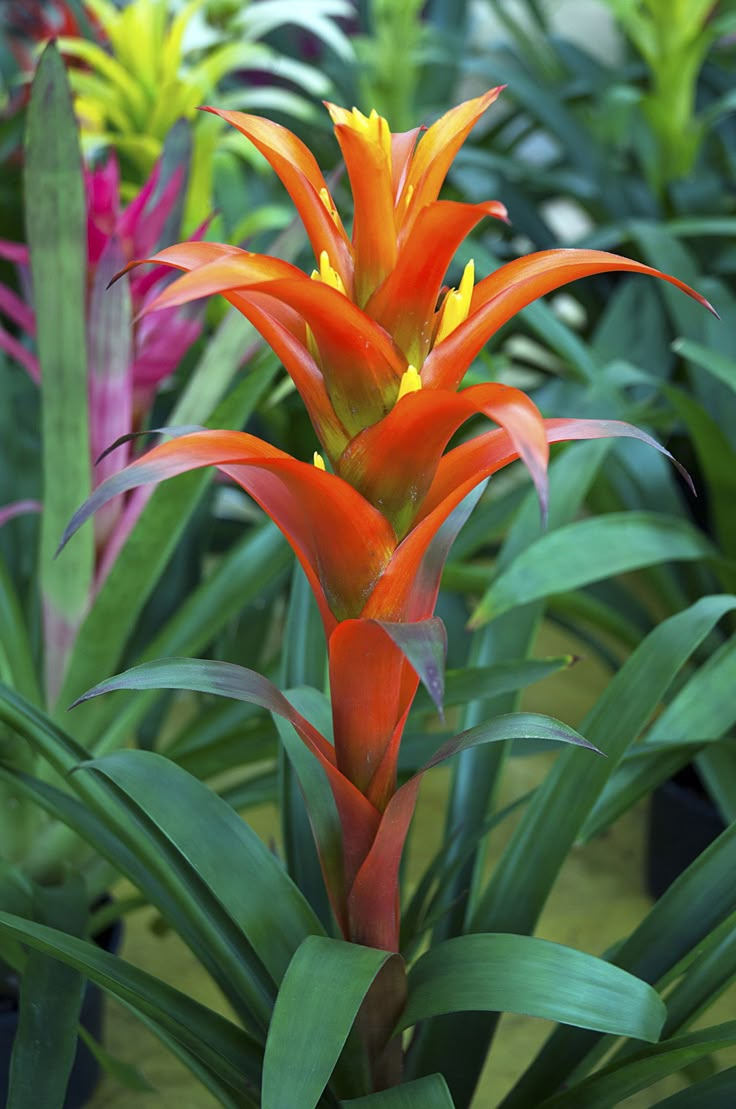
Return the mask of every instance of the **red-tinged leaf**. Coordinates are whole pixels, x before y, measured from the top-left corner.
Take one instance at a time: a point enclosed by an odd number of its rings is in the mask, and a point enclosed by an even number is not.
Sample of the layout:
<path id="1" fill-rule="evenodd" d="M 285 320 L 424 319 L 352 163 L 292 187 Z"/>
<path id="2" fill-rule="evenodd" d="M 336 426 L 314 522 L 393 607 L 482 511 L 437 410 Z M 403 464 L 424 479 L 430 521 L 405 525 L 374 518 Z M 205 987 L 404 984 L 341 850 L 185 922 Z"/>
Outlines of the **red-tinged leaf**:
<path id="1" fill-rule="evenodd" d="M 0 349 L 21 365 L 35 383 L 40 384 L 41 374 L 38 358 L 23 343 L 0 326 Z"/>
<path id="2" fill-rule="evenodd" d="M 350 924 L 350 938 L 355 942 L 385 950 L 399 951 L 399 868 L 405 842 L 415 808 L 421 776 L 417 775 L 398 790 L 391 799 L 385 811 L 371 848 L 354 881 L 348 895 L 348 913 Z"/>
<path id="3" fill-rule="evenodd" d="M 183 276 L 170 283 L 147 307 L 148 311 L 185 304 L 201 297 L 230 292 L 261 283 L 287 278 L 296 278 L 308 280 L 303 273 L 290 263 L 267 256 L 229 248 L 215 254 L 210 249 L 203 250 L 189 248 L 211 248 L 214 244 L 204 243 L 188 243 L 166 249 L 142 261 L 165 265 L 186 270 Z M 193 261 L 199 255 L 214 254 L 208 261 Z"/>
<path id="4" fill-rule="evenodd" d="M 369 944 L 389 950 L 396 950 L 398 942 L 398 886 L 400 861 L 416 803 L 419 787 L 424 774 L 430 769 L 463 750 L 486 743 L 513 740 L 542 739 L 581 746 L 601 754 L 596 748 L 571 728 L 559 721 L 534 713 L 507 714 L 460 734 L 443 744 L 425 766 L 396 792 L 388 803 L 371 849 L 358 873 L 348 896 L 348 906 L 352 938 L 357 942 Z"/>
<path id="5" fill-rule="evenodd" d="M 355 299 L 362 306 L 372 292 L 392 270 L 396 261 L 396 232 L 394 222 L 394 198 L 391 163 L 387 148 L 378 136 L 374 137 L 372 132 L 364 132 L 340 121 L 346 116 L 350 119 L 351 113 L 327 104 L 335 124 L 335 134 L 344 157 L 354 202 L 353 244 L 355 275 Z M 385 129 L 385 122 L 381 121 L 378 126 Z"/>
<path id="6" fill-rule="evenodd" d="M 278 176 L 289 194 L 303 223 L 316 257 L 326 249 L 331 263 L 340 275 L 346 288 L 352 292 L 353 265 L 351 249 L 342 225 L 335 221 L 320 196 L 323 189 L 329 194 L 326 182 L 310 150 L 294 135 L 282 126 L 271 121 L 236 111 L 226 111 L 208 107 L 206 109 L 236 127 L 262 153 Z"/>
<path id="7" fill-rule="evenodd" d="M 401 623 L 384 621 L 375 622 L 394 641 L 408 660 L 436 706 L 439 716 L 443 719 L 443 707 L 445 664 L 447 651 L 447 633 L 443 622 L 438 616 L 425 620 Z"/>
<path id="8" fill-rule="evenodd" d="M 493 474 L 519 457 L 506 431 L 500 430 L 487 433 L 460 445 L 442 457 L 431 487 L 421 507 L 419 520 L 423 523 L 439 510 L 443 519 L 446 508 L 453 506 L 479 481 Z M 692 485 L 686 472 L 667 450 L 645 432 L 625 422 L 604 420 L 585 420 L 565 418 L 551 418 L 544 421 L 548 443 L 616 437 L 635 438 L 654 448 L 672 461 Z"/>
<path id="9" fill-rule="evenodd" d="M 472 361 L 492 335 L 511 318 L 537 298 L 583 277 L 611 271 L 635 272 L 657 277 L 677 287 L 714 312 L 708 301 L 680 280 L 641 263 L 606 252 L 580 249 L 560 249 L 540 252 L 519 258 L 503 266 L 475 286 L 469 317 L 431 351 L 422 369 L 423 381 L 429 386 L 454 389 L 459 384 Z"/>
<path id="10" fill-rule="evenodd" d="M 418 684 L 416 674 L 405 660 L 402 651 L 381 627 L 372 621 L 356 619 L 339 622 L 329 639 L 329 662 L 335 750 L 338 768 L 365 794 L 390 742 L 398 722 L 408 707 Z"/>
<path id="11" fill-rule="evenodd" d="M 7 285 L 0 283 L 0 312 L 4 313 L 10 320 L 29 336 L 35 336 L 36 330 L 35 316 L 31 307 L 23 300 Z"/>
<path id="12" fill-rule="evenodd" d="M 543 517 L 546 516 L 548 495 L 547 471 L 548 449 L 544 420 L 532 400 L 520 390 L 500 384 L 484 384 L 471 387 L 459 393 L 422 389 L 404 396 L 383 420 L 366 429 L 352 440 L 339 462 L 338 472 L 390 519 L 398 536 L 406 534 L 418 512 L 424 516 L 422 502 L 432 484 L 442 453 L 450 439 L 463 422 L 478 414 L 484 414 L 505 429 L 530 472 L 538 491 Z"/>
<path id="13" fill-rule="evenodd" d="M 109 238 L 98 261 L 92 282 L 87 319 L 88 376 L 89 386 L 90 438 L 92 459 L 99 459 L 92 478 L 97 485 L 128 462 L 128 449 L 100 458 L 107 445 L 130 432 L 133 425 L 133 354 L 131 304 L 128 278 L 124 278 L 112 288 L 108 288 L 109 281 L 124 263 L 122 247 L 116 236 Z M 94 523 L 98 548 L 104 547 L 120 516 L 122 506 L 119 502 L 107 506 Z"/>
<path id="14" fill-rule="evenodd" d="M 441 619 L 433 618 L 412 623 L 399 623 L 361 619 L 341 622 L 331 636 L 329 646 L 330 676 L 337 766 L 353 781 L 378 809 L 383 809 L 395 787 L 398 750 L 404 723 L 414 697 L 419 680 L 423 682 L 441 713 L 444 687 L 444 665 L 446 650 L 446 633 Z M 382 691 L 376 698 L 376 688 Z"/>
<path id="15" fill-rule="evenodd" d="M 215 465 L 239 483 L 272 517 L 292 546 L 306 572 L 317 599 L 328 636 L 338 619 L 358 615 L 395 546 L 395 534 L 386 519 L 341 478 L 301 462 L 248 434 L 238 432 L 202 431 L 163 443 L 102 484 L 75 513 L 62 538 L 60 549 L 88 517 L 119 493 L 204 466 Z"/>
<path id="16" fill-rule="evenodd" d="M 395 402 L 401 377 L 407 365 L 387 333 L 343 294 L 322 283 L 301 275 L 299 280 L 271 282 L 260 290 L 296 309 L 308 323 L 318 347 L 324 380 L 334 409 L 345 428 L 353 435 L 369 424 L 381 419 Z"/>
<path id="17" fill-rule="evenodd" d="M 413 532 L 400 544 L 375 587 L 361 616 L 396 621 L 415 621 L 427 619 L 434 611 L 443 568 L 451 546 L 482 494 L 486 482 L 482 481 L 467 493 L 459 505 L 455 507 L 438 527 L 433 522 L 425 529 L 422 524 L 416 540 Z"/>
<path id="18" fill-rule="evenodd" d="M 431 613 L 439 586 L 439 578 L 450 547 L 459 529 L 446 531 L 445 538 L 438 544 L 443 528 L 466 498 L 484 479 L 520 457 L 507 432 L 499 428 L 461 445 L 442 457 L 432 484 L 413 528 L 398 546 L 361 615 L 365 617 L 378 616 L 399 620 L 420 619 Z M 548 442 L 605 438 L 618 436 L 638 439 L 657 449 L 682 469 L 667 450 L 646 433 L 631 425 L 618 421 L 558 419 L 543 421 Z"/>
<path id="19" fill-rule="evenodd" d="M 140 664 L 96 685 L 74 701 L 70 709 L 95 697 L 117 690 L 143 690 L 160 689 L 191 690 L 255 704 L 288 720 L 303 739 L 320 752 L 327 761 L 334 764 L 335 756 L 332 746 L 292 704 L 270 680 L 253 670 L 225 662 L 188 658 L 164 658 Z"/>
<path id="20" fill-rule="evenodd" d="M 30 499 L 26 499 L 10 503 L 0 508 L 0 528 L 10 520 L 18 516 L 31 513 L 39 513 L 43 510 L 42 502 Z"/>
<path id="21" fill-rule="evenodd" d="M 401 194 L 408 172 L 412 156 L 419 136 L 425 128 L 417 127 L 406 132 L 392 133 L 391 138 L 393 195 L 397 203 Z"/>
<path id="22" fill-rule="evenodd" d="M 468 204 L 450 201 L 436 201 L 422 209 L 403 242 L 395 266 L 367 303 L 365 311 L 387 330 L 404 353 L 408 362 L 416 366 L 422 365 L 431 345 L 436 305 L 445 274 L 460 244 L 475 226 L 485 217 L 506 218 L 506 210 L 503 205 L 495 201 L 478 204 Z"/>
<path id="23" fill-rule="evenodd" d="M 403 217 L 402 232 L 406 232 L 422 208 L 437 199 L 443 182 L 456 154 L 474 125 L 491 104 L 496 100 L 503 88 L 497 86 L 481 96 L 467 101 L 451 109 L 432 125 L 421 138 L 410 164 L 400 203 L 406 205 L 406 213 Z"/>

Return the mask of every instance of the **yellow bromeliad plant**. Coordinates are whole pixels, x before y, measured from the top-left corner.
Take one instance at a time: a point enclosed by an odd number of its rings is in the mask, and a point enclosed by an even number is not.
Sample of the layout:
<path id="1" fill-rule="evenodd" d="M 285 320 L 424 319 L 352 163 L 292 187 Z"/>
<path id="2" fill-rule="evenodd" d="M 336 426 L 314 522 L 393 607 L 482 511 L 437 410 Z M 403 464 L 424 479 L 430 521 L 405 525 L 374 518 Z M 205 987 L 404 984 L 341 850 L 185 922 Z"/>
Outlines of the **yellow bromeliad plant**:
<path id="1" fill-rule="evenodd" d="M 112 144 L 118 152 L 123 168 L 123 195 L 127 200 L 142 185 L 161 156 L 164 140 L 177 119 L 188 119 L 194 127 L 194 149 L 186 219 L 191 228 L 209 215 L 212 205 L 212 165 L 220 135 L 219 127 L 196 112 L 197 105 L 210 98 L 225 79 L 243 70 L 265 74 L 269 80 L 256 85 L 242 77 L 235 86 L 217 94 L 234 107 L 261 107 L 307 118 L 312 113 L 311 98 L 327 95 L 331 83 L 314 67 L 282 55 L 259 39 L 285 23 L 308 24 L 310 30 L 348 58 L 352 50 L 334 19 L 349 14 L 350 7 L 341 0 L 321 0 L 309 13 L 273 0 L 247 6 L 239 22 L 239 34 L 236 40 L 222 41 L 201 21 L 207 0 L 189 0 L 176 10 L 170 0 L 133 0 L 122 8 L 108 0 L 86 0 L 101 32 L 99 43 L 80 37 L 62 37 L 58 43 L 64 55 L 85 64 L 70 69 L 70 81 L 76 96 L 76 108 L 82 127 L 82 139 L 89 150 Z"/>

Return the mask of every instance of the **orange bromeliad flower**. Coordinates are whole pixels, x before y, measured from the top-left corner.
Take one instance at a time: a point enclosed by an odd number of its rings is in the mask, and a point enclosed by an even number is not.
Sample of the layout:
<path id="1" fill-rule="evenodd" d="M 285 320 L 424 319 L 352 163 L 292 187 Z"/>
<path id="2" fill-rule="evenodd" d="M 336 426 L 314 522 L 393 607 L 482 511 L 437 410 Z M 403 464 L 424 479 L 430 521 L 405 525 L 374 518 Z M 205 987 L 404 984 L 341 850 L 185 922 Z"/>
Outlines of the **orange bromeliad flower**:
<path id="1" fill-rule="evenodd" d="M 592 250 L 549 250 L 514 260 L 475 284 L 470 262 L 457 289 L 442 292 L 443 281 L 458 245 L 485 216 L 506 219 L 503 205 L 450 202 L 437 199 L 451 162 L 472 127 L 501 91 L 494 89 L 449 111 L 427 130 L 392 135 L 384 118 L 328 105 L 355 198 L 352 234 L 348 235 L 315 158 L 302 142 L 279 124 L 241 113 L 209 109 L 235 125 L 272 164 L 299 212 L 318 263 L 310 277 L 284 261 L 221 244 L 190 242 L 168 248 L 145 260 L 185 271 L 150 307 L 173 307 L 206 295 L 220 293 L 252 322 L 280 358 L 304 402 L 324 454 L 303 462 L 246 433 L 223 431 L 190 432 L 160 445 L 98 488 L 72 521 L 68 534 L 116 493 L 198 467 L 214 465 L 249 492 L 280 527 L 302 564 L 318 602 L 328 644 L 335 746 L 290 706 L 279 706 L 321 764 L 331 785 L 342 827 L 342 863 L 338 873 L 322 859 L 336 917 L 348 938 L 395 950 L 398 939 L 398 864 L 416 796 L 418 777 L 397 790 L 397 759 L 402 730 L 420 679 L 441 684 L 441 624 L 432 617 L 446 554 L 471 507 L 469 495 L 484 479 L 519 457 L 527 466 L 546 510 L 549 442 L 621 435 L 657 443 L 627 423 L 543 418 L 529 396 L 496 382 L 460 388 L 464 375 L 487 340 L 518 311 L 545 293 L 586 275 L 617 270 L 654 274 L 708 305 L 679 280 L 623 257 Z M 480 413 L 498 426 L 448 451 L 448 442 L 463 423 Z"/>

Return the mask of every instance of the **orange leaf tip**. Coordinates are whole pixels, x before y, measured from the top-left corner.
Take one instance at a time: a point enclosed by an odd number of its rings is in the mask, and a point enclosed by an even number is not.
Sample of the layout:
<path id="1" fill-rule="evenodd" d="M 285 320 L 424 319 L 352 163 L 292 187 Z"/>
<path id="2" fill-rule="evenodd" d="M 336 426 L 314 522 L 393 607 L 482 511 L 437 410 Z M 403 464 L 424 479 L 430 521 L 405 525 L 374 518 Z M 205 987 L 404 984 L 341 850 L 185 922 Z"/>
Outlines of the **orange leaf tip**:
<path id="1" fill-rule="evenodd" d="M 475 279 L 474 262 L 472 258 L 466 265 L 458 289 L 449 290 L 442 305 L 440 318 L 436 336 L 435 343 L 439 343 L 450 334 L 462 323 L 468 318 Z"/>
<path id="2" fill-rule="evenodd" d="M 421 390 L 422 386 L 421 376 L 414 365 L 409 365 L 401 378 L 397 402 L 402 399 L 405 395 Z"/>
<path id="3" fill-rule="evenodd" d="M 313 463 L 315 467 L 320 470 L 325 471 L 326 469 L 325 463 L 323 457 L 319 452 L 315 451 L 313 455 Z"/>

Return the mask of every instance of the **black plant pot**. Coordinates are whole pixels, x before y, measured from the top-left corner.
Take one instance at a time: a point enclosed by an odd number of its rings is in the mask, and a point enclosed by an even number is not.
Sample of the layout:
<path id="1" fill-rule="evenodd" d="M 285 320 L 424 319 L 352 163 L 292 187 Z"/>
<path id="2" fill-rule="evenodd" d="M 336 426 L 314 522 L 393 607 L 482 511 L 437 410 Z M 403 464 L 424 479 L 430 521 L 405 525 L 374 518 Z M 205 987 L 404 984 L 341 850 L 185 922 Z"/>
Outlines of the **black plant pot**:
<path id="1" fill-rule="evenodd" d="M 100 1074 L 99 1064 L 86 1045 L 78 1039 L 76 1052 L 68 1083 L 66 1096 L 61 1109 L 81 1109 L 89 1100 L 99 1080 Z M 18 1023 L 18 1006 L 11 1001 L 6 1008 L 0 1010 L 0 1105 L 5 1105 L 7 1101 L 11 1055 Z M 79 1022 L 98 1043 L 102 1039 L 103 1019 L 103 990 L 92 982 L 87 982 L 81 1008 Z M 119 920 L 94 939 L 98 946 L 115 955 L 121 947 L 123 927 Z"/>
<path id="2" fill-rule="evenodd" d="M 660 897 L 674 881 L 715 839 L 726 828 L 722 818 L 706 792 L 695 769 L 689 765 L 655 790 L 650 800 L 646 871 L 647 889 L 655 899 Z"/>

